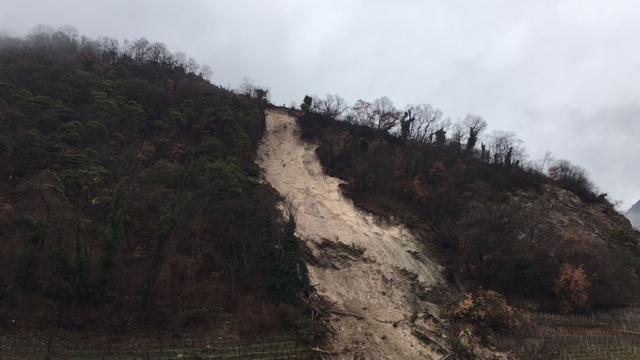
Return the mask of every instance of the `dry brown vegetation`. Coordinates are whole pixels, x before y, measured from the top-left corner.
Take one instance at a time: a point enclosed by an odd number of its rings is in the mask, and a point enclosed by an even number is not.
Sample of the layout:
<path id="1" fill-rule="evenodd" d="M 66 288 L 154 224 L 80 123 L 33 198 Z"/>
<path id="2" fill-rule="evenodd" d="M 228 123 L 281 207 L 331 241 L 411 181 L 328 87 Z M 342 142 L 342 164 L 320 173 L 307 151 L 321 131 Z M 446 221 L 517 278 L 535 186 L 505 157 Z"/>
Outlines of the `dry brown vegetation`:
<path id="1" fill-rule="evenodd" d="M 560 269 L 554 288 L 554 292 L 559 299 L 560 309 L 563 313 L 570 313 L 577 309 L 584 308 L 588 303 L 588 294 L 591 284 L 583 267 L 581 266 L 573 266 L 570 264 L 563 264 Z"/>
<path id="2" fill-rule="evenodd" d="M 560 310 L 560 303 L 567 304 L 566 295 L 573 299 L 572 309 L 585 310 L 592 308 L 618 306 L 638 300 L 640 285 L 640 258 L 639 235 L 622 215 L 616 212 L 604 196 L 598 196 L 583 170 L 567 162 L 553 163 L 551 177 L 523 163 L 523 149 L 512 135 L 497 133 L 487 145 L 474 143 L 483 126 L 473 126 L 474 117 L 465 118 L 462 126 L 449 128 L 450 134 L 446 133 L 437 112 L 430 110 L 412 120 L 415 106 L 388 116 L 389 108 L 379 109 L 362 105 L 336 119 L 320 110 L 314 111 L 312 98 L 309 110 L 300 119 L 304 137 L 319 142 L 317 153 L 326 171 L 346 181 L 343 190 L 362 207 L 380 215 L 400 217 L 405 223 L 425 233 L 424 240 L 438 248 L 450 270 L 451 278 L 470 288 L 478 286 L 499 291 L 510 297 L 534 300 L 543 306 Z M 555 291 L 558 277 L 564 264 L 583 269 L 585 277 L 592 285 L 576 290 Z M 374 119 L 394 117 L 400 127 L 402 121 L 426 122 L 428 136 L 416 136 L 408 130 L 404 134 L 396 128 L 380 128 L 375 121 L 364 122 L 358 119 Z"/>

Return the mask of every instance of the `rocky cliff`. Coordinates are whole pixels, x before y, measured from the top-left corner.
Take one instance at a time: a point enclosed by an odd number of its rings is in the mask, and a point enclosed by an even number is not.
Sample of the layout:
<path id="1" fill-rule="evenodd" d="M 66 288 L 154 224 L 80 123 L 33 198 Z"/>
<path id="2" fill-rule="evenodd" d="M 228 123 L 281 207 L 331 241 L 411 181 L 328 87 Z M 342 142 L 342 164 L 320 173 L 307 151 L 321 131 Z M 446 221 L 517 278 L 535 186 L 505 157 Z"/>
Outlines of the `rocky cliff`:
<path id="1" fill-rule="evenodd" d="M 631 222 L 636 229 L 640 229 L 640 201 L 639 201 L 633 205 L 625 214 L 627 217 Z"/>

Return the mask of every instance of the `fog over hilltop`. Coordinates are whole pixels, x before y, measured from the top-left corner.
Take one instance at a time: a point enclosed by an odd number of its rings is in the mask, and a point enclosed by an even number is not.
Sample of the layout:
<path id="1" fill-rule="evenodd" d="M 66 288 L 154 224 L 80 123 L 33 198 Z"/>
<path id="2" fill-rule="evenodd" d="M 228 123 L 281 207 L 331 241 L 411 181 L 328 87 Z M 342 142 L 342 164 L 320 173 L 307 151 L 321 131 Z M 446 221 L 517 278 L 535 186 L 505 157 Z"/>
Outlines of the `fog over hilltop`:
<path id="1" fill-rule="evenodd" d="M 171 48 L 185 52 L 213 68 L 212 82 L 235 87 L 246 77 L 270 89 L 274 103 L 299 103 L 304 94 L 338 93 L 352 103 L 361 97 L 368 100 L 387 95 L 399 106 L 426 102 L 440 108 L 454 120 L 470 112 L 482 115 L 493 127 L 516 132 L 524 141 L 533 159 L 541 157 L 546 150 L 585 167 L 601 190 L 626 208 L 640 198 L 640 161 L 634 154 L 640 153 L 640 138 L 638 86 L 640 82 L 640 51 L 632 45 L 640 31 L 640 9 L 634 1 L 537 1 L 515 2 L 492 1 L 466 2 L 402 1 L 393 3 L 380 1 L 235 1 L 231 2 L 187 1 L 109 1 L 89 2 L 70 0 L 53 2 L 30 0 L 0 0 L 0 32 L 22 36 L 39 23 L 53 26 L 72 25 L 88 36 L 111 36 L 119 39 L 143 37 L 165 43 Z"/>

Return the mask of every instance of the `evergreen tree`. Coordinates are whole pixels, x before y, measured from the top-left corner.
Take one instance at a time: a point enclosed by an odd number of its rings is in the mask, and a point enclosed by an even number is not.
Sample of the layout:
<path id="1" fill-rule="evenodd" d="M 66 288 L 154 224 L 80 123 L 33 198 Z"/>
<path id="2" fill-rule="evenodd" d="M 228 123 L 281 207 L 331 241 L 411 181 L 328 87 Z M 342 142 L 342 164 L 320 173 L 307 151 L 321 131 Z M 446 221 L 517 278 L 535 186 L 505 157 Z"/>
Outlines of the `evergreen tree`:
<path id="1" fill-rule="evenodd" d="M 308 292 L 309 283 L 308 274 L 308 270 L 302 256 L 302 250 L 300 244 L 300 239 L 295 235 L 296 227 L 295 217 L 291 213 L 285 226 L 282 243 L 282 250 L 284 270 L 284 275 L 287 283 L 283 296 L 285 301 L 290 302 L 294 300 L 297 293 L 302 292 Z"/>
<path id="2" fill-rule="evenodd" d="M 309 112 L 311 109 L 313 101 L 313 99 L 311 96 L 305 95 L 303 102 L 301 105 L 301 109 L 305 112 Z"/>
<path id="3" fill-rule="evenodd" d="M 124 220 L 124 214 L 117 200 L 116 201 L 107 231 L 107 235 L 104 240 L 100 265 L 100 273 L 97 285 L 96 302 L 100 303 L 106 300 L 107 291 L 110 285 L 116 271 L 118 259 L 120 244 L 125 235 Z"/>
<path id="4" fill-rule="evenodd" d="M 279 243 L 272 229 L 267 228 L 268 236 L 267 244 L 271 243 L 272 245 L 268 253 L 267 265 L 272 274 L 269 289 L 270 293 L 280 301 L 287 303 L 294 303 L 297 294 L 301 293 L 308 294 L 310 288 L 308 274 L 308 270 L 302 256 L 302 249 L 300 245 L 300 239 L 295 235 L 296 225 L 294 216 L 290 214 Z"/>

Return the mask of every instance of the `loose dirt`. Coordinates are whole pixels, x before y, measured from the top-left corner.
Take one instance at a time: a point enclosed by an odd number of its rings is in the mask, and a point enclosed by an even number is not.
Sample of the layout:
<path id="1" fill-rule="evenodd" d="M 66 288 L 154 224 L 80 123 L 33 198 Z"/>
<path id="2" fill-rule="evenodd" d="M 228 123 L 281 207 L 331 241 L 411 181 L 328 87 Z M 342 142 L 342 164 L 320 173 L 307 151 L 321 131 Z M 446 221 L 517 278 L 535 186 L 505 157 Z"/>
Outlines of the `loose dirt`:
<path id="1" fill-rule="evenodd" d="M 446 343 L 441 334 L 438 306 L 428 302 L 423 294 L 442 283 L 442 268 L 426 258 L 424 249 L 406 227 L 398 224 L 388 224 L 356 207 L 353 202 L 344 197 L 339 187 L 341 180 L 326 175 L 315 154 L 316 145 L 301 141 L 297 119 L 283 112 L 274 110 L 267 112 L 265 135 L 258 151 L 258 164 L 263 169 L 265 178 L 290 204 L 296 218 L 299 233 L 316 260 L 309 264 L 311 282 L 316 286 L 318 295 L 332 305 L 328 321 L 334 332 L 328 349 L 340 359 L 440 359 L 443 354 L 440 344 Z"/>

